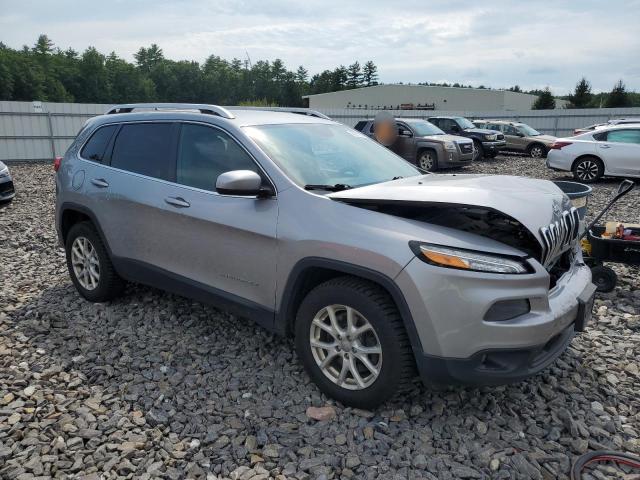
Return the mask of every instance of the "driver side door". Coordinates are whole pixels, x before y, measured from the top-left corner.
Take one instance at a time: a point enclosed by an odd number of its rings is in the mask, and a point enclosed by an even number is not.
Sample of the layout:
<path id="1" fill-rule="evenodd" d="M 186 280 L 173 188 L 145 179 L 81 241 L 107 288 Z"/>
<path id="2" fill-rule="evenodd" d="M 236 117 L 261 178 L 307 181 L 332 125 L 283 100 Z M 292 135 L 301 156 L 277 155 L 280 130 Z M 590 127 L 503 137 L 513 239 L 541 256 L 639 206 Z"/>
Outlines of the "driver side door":
<path id="1" fill-rule="evenodd" d="M 396 122 L 396 126 L 398 129 L 398 136 L 395 142 L 390 148 L 395 153 L 410 162 L 415 163 L 416 145 L 415 133 L 411 130 L 407 124 L 400 122 Z"/>

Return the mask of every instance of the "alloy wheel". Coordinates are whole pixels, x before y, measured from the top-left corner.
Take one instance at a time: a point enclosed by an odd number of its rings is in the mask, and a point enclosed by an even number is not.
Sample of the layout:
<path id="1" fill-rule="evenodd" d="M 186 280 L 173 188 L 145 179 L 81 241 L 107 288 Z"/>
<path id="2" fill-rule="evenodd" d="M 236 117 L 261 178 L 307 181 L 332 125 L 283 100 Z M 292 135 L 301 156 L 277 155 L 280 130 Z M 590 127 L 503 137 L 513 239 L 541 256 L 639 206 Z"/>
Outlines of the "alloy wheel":
<path id="1" fill-rule="evenodd" d="M 429 152 L 424 152 L 419 158 L 419 167 L 423 169 L 429 171 L 433 169 L 434 163 L 433 154 Z"/>
<path id="2" fill-rule="evenodd" d="M 538 146 L 534 146 L 530 151 L 531 157 L 536 158 L 540 158 L 543 156 L 544 152 L 542 147 Z"/>
<path id="3" fill-rule="evenodd" d="M 310 327 L 309 338 L 312 354 L 316 364 L 327 378 L 340 387 L 350 390 L 362 390 L 372 385 L 380 375 L 382 364 L 382 347 L 378 337 L 372 325 L 360 312 L 348 306 L 335 304 L 322 308 L 315 316 Z"/>
<path id="4" fill-rule="evenodd" d="M 98 255 L 96 249 L 86 237 L 79 236 L 73 242 L 71 249 L 71 260 L 74 274 L 80 285 L 87 290 L 94 290 L 98 286 L 100 279 L 100 265 Z"/>
<path id="5" fill-rule="evenodd" d="M 592 160 L 584 160 L 576 166 L 576 176 L 581 180 L 586 181 L 590 181 L 596 179 L 598 175 L 599 168 L 596 162 Z"/>
<path id="6" fill-rule="evenodd" d="M 480 152 L 476 142 L 473 142 L 473 158 L 472 156 L 473 161 L 477 161 L 479 158 Z"/>

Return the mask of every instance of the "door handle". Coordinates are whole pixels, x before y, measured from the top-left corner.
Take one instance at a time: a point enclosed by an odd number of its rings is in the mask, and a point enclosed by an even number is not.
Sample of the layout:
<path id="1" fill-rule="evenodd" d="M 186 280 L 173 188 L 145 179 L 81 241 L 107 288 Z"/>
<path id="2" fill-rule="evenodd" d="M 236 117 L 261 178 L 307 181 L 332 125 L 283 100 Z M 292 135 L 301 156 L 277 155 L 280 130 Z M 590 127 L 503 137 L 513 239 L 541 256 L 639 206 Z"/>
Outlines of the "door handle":
<path id="1" fill-rule="evenodd" d="M 612 146 L 608 145 L 604 144 L 606 145 L 600 145 L 600 148 L 605 149 L 612 148 L 610 147 Z"/>
<path id="2" fill-rule="evenodd" d="M 186 208 L 190 207 L 190 203 L 184 200 L 183 198 L 179 197 L 167 197 L 166 199 L 165 197 L 165 202 L 173 206 L 181 208 Z"/>
<path id="3" fill-rule="evenodd" d="M 99 179 L 94 178 L 91 181 L 92 184 L 100 188 L 105 188 L 109 187 L 109 183 L 105 180 L 101 178 Z"/>

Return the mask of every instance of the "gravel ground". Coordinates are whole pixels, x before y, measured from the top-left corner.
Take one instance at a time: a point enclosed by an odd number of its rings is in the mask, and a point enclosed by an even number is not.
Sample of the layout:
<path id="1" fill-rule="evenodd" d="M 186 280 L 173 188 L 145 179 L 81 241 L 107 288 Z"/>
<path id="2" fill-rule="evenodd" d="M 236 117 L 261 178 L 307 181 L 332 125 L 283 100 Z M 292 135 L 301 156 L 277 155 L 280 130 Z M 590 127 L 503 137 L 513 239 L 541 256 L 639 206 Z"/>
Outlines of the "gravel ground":
<path id="1" fill-rule="evenodd" d="M 592 449 L 614 449 L 640 454 L 640 347 L 640 279 L 638 268 L 615 266 L 621 280 L 614 292 L 597 296 L 593 324 L 550 369 L 526 382 L 501 388 L 426 388 L 418 383 L 406 394 L 372 413 L 343 407 L 322 396 L 297 363 L 291 340 L 278 338 L 252 324 L 216 309 L 145 287 L 131 286 L 124 297 L 110 304 L 90 304 L 79 297 L 69 279 L 53 226 L 54 198 L 53 172 L 50 165 L 13 165 L 17 196 L 12 204 L 0 210 L 0 477 L 15 479 L 38 477 L 102 478 L 315 479 L 405 479 L 510 478 L 565 479 L 573 457 Z M 543 162 L 516 156 L 481 162 L 465 171 L 562 179 L 544 168 Z M 632 193 L 607 217 L 640 223 L 637 205 L 640 193 Z M 594 212 L 615 191 L 617 180 L 596 184 L 589 211 Z M 588 478 L 624 478 L 625 472 L 601 465 Z M 308 406 L 328 406 L 329 421 L 317 421 L 306 415 Z"/>

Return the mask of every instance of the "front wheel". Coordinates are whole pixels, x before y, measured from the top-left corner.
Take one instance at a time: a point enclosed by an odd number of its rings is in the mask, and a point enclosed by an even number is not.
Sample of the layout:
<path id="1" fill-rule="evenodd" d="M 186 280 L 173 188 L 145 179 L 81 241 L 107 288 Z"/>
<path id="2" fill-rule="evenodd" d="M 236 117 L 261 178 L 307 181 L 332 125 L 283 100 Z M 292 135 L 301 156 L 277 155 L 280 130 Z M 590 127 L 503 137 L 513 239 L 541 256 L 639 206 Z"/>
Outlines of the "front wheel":
<path id="1" fill-rule="evenodd" d="M 474 140 L 473 143 L 473 156 L 472 160 L 475 161 L 481 160 L 481 159 L 485 158 L 484 148 L 483 148 L 482 144 L 478 141 Z"/>
<path id="2" fill-rule="evenodd" d="M 604 167 L 601 161 L 594 157 L 585 157 L 575 162 L 572 169 L 574 178 L 579 181 L 585 183 L 593 183 L 600 179 L 603 175 L 604 171 Z"/>
<path id="3" fill-rule="evenodd" d="M 398 311 L 390 296 L 376 284 L 354 277 L 346 276 L 330 280 L 316 287 L 304 298 L 297 314 L 295 330 L 295 341 L 297 353 L 310 377 L 324 393 L 346 405 L 370 410 L 391 397 L 410 380 L 414 372 L 414 363 L 408 338 Z"/>
<path id="4" fill-rule="evenodd" d="M 438 161 L 436 153 L 432 150 L 423 150 L 418 154 L 417 163 L 420 168 L 427 171 L 433 171 L 437 170 L 438 166 Z"/>

